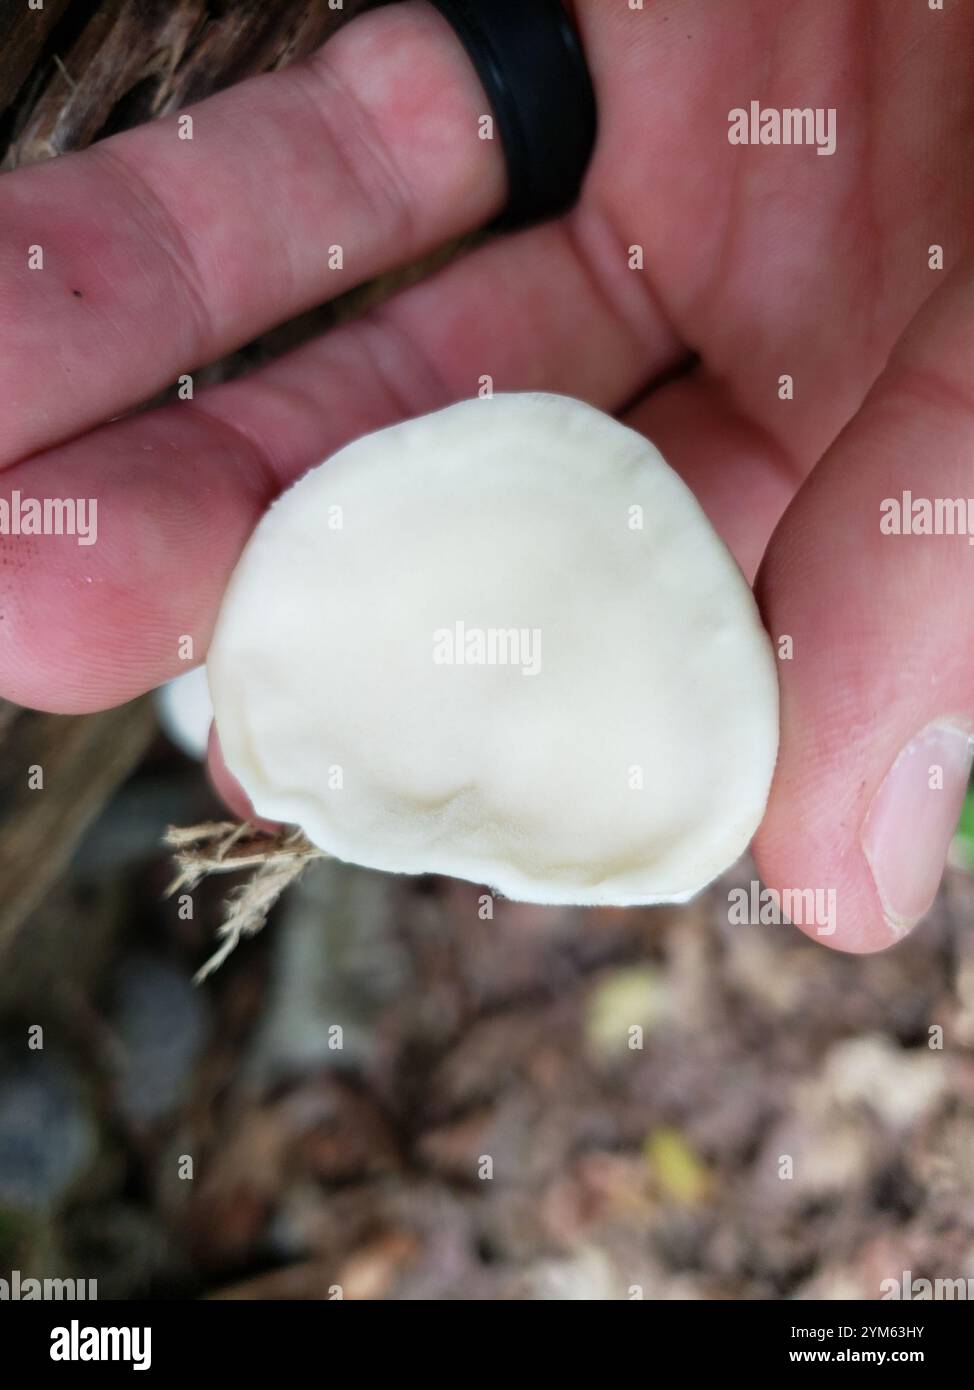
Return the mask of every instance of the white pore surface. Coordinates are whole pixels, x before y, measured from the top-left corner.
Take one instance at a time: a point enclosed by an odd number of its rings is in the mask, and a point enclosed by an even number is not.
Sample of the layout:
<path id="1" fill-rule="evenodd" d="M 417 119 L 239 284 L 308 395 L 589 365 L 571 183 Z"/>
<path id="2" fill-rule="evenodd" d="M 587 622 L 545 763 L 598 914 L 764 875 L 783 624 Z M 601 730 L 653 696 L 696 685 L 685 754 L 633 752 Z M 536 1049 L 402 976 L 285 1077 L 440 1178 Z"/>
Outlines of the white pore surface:
<path id="1" fill-rule="evenodd" d="M 389 871 L 442 873 L 485 884 L 514 899 L 543 903 L 623 905 L 686 899 L 742 853 L 762 817 L 778 747 L 775 661 L 749 587 L 684 484 L 647 440 L 585 404 L 556 395 L 518 394 L 471 400 L 359 439 L 304 476 L 264 516 L 230 580 L 209 656 L 208 673 L 224 757 L 262 817 L 300 824 L 314 844 L 342 859 Z"/>

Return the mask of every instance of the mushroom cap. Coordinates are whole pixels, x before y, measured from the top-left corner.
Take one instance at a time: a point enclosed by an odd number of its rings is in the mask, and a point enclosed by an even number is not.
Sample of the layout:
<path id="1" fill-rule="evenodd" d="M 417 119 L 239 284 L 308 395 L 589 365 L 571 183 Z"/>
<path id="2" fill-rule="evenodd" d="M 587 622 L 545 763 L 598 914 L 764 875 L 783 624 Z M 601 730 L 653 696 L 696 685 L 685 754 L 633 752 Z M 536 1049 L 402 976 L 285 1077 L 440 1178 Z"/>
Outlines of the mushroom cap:
<path id="1" fill-rule="evenodd" d="M 469 400 L 356 440 L 299 479 L 264 515 L 237 566 L 224 598 L 208 658 L 208 674 L 223 757 L 262 817 L 298 824 L 318 847 L 341 859 L 390 872 L 453 874 L 527 903 L 624 905 L 686 900 L 740 856 L 762 818 L 777 753 L 777 680 L 773 653 L 749 586 L 688 489 L 647 439 L 583 402 L 532 392 Z"/>

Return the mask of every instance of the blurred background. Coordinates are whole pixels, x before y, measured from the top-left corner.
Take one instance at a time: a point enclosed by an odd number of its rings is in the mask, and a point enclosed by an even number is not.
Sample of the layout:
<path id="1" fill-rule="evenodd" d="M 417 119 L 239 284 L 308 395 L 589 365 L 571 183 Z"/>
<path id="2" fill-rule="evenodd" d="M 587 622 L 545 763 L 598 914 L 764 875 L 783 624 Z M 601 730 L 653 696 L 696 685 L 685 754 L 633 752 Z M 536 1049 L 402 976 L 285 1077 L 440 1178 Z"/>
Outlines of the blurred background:
<path id="1" fill-rule="evenodd" d="M 317 1298 L 416 1299 L 879 1298 L 883 1279 L 974 1276 L 974 814 L 969 804 L 935 912 L 909 940 L 878 957 L 840 957 L 787 926 L 731 926 L 727 893 L 755 877 L 747 861 L 688 906 L 616 911 L 541 909 L 500 902 L 484 921 L 478 887 L 445 880 L 394 878 L 330 862 L 315 863 L 281 901 L 266 928 L 199 988 L 191 978 L 214 947 L 229 881 L 209 878 L 194 892 L 192 918 L 162 894 L 174 873 L 163 831 L 222 816 L 199 763 L 166 738 L 151 696 L 106 714 L 68 719 L 0 705 L 0 1276 L 97 1278 L 100 1297 Z M 47 1 L 42 13 L 8 5 L 0 16 L 0 160 L 6 169 L 75 148 L 307 53 L 363 5 L 334 12 L 315 0 Z M 389 292 L 401 275 L 287 326 L 199 374 L 199 385 L 243 370 Z M 43 790 L 28 786 L 32 766 L 44 768 Z"/>
<path id="2" fill-rule="evenodd" d="M 337 1283 L 347 1298 L 589 1299 L 644 1298 L 878 1297 L 886 1277 L 974 1277 L 974 882 L 964 865 L 964 837 L 932 918 L 902 945 L 875 957 L 839 956 L 787 926 L 730 926 L 727 893 L 754 876 L 747 861 L 689 906 L 609 911 L 545 909 L 499 902 L 484 921 L 478 887 L 442 879 L 406 879 L 319 861 L 283 897 L 266 928 L 199 988 L 190 977 L 212 950 L 230 878 L 209 878 L 194 892 L 192 921 L 163 892 L 174 873 L 161 839 L 165 826 L 221 816 L 200 766 L 161 735 L 151 700 L 82 720 L 4 710 L 0 785 L 0 1272 L 98 1279 L 99 1296 L 327 1297 Z M 45 767 L 44 791 L 26 790 L 26 765 Z M 41 1024 L 43 1048 L 28 1045 Z"/>

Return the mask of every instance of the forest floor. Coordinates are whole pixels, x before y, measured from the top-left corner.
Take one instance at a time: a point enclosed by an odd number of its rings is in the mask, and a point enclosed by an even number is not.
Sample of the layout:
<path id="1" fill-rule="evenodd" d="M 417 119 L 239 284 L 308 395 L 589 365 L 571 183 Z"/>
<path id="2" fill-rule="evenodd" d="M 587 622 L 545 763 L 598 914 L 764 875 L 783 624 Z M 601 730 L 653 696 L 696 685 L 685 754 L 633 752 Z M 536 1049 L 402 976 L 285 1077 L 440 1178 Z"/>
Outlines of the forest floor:
<path id="1" fill-rule="evenodd" d="M 315 863 L 283 899 L 267 927 L 199 988 L 191 977 L 213 947 L 227 882 L 209 879 L 195 893 L 191 920 L 163 893 L 172 870 L 159 831 L 216 813 L 200 769 L 159 739 L 82 838 L 73 859 L 17 934 L 0 993 L 0 1267 L 56 1277 L 97 1278 L 100 1296 L 335 1297 L 512 1299 L 880 1297 L 890 1279 L 974 1276 L 974 880 L 953 868 L 931 919 L 907 941 L 876 957 L 840 956 L 788 926 L 732 926 L 728 895 L 754 877 L 747 861 L 689 906 L 611 911 L 540 909 L 498 901 L 485 921 L 479 889 L 455 881 L 391 877 L 331 862 Z M 41 1024 L 43 1051 L 26 1042 Z"/>

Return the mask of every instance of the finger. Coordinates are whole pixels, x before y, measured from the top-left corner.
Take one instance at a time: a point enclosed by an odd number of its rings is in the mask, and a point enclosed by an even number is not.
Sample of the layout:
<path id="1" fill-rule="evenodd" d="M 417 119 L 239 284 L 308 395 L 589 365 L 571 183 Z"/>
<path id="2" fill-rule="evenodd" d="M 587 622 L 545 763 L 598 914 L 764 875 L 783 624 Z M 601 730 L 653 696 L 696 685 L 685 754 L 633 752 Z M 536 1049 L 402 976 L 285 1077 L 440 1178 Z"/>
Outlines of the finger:
<path id="1" fill-rule="evenodd" d="M 802 461 L 790 457 L 776 439 L 735 405 L 724 388 L 701 368 L 697 369 L 651 393 L 628 412 L 624 422 L 648 435 L 691 489 L 749 581 L 753 580 L 770 536 L 801 481 Z"/>
<path id="2" fill-rule="evenodd" d="M 224 354 L 268 327 L 484 221 L 501 206 L 506 178 L 497 142 L 477 139 L 477 118 L 486 101 L 472 67 L 450 29 L 431 6 L 412 1 L 357 18 L 307 62 L 245 82 L 192 108 L 192 139 L 178 115 L 123 133 L 86 151 L 0 177 L 0 318 L 4 328 L 0 361 L 0 465 L 62 440 L 152 396 L 184 372 Z"/>
<path id="3" fill-rule="evenodd" d="M 215 724 L 210 729 L 207 752 L 207 772 L 212 785 L 218 796 L 238 818 L 249 823 L 262 830 L 273 831 L 279 823 L 262 818 L 257 815 L 249 798 L 240 783 L 227 767 L 224 760 Z"/>
<path id="4" fill-rule="evenodd" d="M 226 582 L 244 543 L 272 497 L 294 477 L 356 435 L 474 394 L 485 372 L 496 390 L 529 387 L 582 395 L 605 408 L 615 408 L 680 349 L 648 300 L 629 300 L 624 315 L 616 310 L 613 290 L 597 285 L 576 251 L 578 235 L 555 223 L 491 244 L 396 298 L 382 309 L 241 380 L 203 392 L 198 398 L 122 420 L 7 470 L 2 491 L 34 498 L 97 498 L 97 544 L 78 547 L 70 537 L 5 537 L 5 565 L 0 571 L 0 691 L 18 703 L 67 713 L 104 708 L 160 683 L 203 657 Z"/>
<path id="5" fill-rule="evenodd" d="M 917 319 L 862 409 L 804 486 L 773 536 L 757 587 L 773 640 L 791 639 L 794 659 L 780 661 L 782 743 L 768 812 L 754 847 L 765 882 L 775 890 L 833 895 L 832 921 L 819 908 L 803 928 L 828 944 L 856 952 L 888 947 L 919 921 L 932 903 L 967 785 L 974 725 L 974 549 L 967 534 L 883 534 L 879 524 L 906 492 L 931 502 L 960 498 L 974 527 L 970 465 L 974 443 L 974 270 L 959 270 Z"/>
<path id="6" fill-rule="evenodd" d="M 650 296 L 632 293 L 632 280 L 604 245 L 611 235 L 596 210 L 588 207 L 566 218 L 483 245 L 354 323 L 256 373 L 208 391 L 200 401 L 208 413 L 239 429 L 271 464 L 275 476 L 284 484 L 349 439 L 408 415 L 420 414 L 483 391 L 555 391 L 579 397 L 612 411 L 681 359 L 685 350 Z M 327 383 L 337 373 L 336 392 Z"/>

